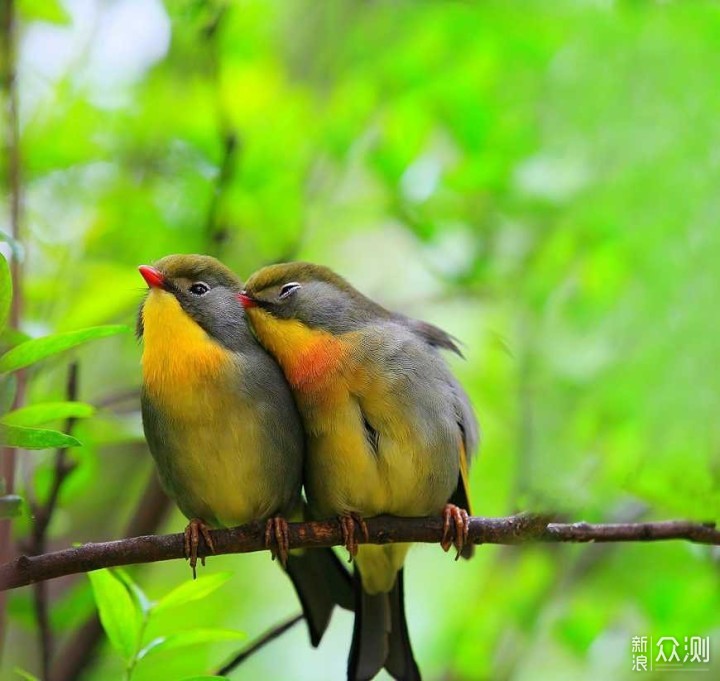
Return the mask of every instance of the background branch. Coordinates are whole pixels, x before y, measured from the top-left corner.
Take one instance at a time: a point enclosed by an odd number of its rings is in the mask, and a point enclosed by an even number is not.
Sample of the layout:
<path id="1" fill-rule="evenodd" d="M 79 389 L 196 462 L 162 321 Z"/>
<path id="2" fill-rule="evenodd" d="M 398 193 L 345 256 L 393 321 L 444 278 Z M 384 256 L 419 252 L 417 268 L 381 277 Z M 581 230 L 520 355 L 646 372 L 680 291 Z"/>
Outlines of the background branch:
<path id="1" fill-rule="evenodd" d="M 214 673 L 219 676 L 227 675 L 255 653 L 290 629 L 305 618 L 303 614 L 299 613 L 271 628 L 241 651 L 237 654 L 227 663 Z"/>
<path id="2" fill-rule="evenodd" d="M 681 540 L 705 544 L 720 545 L 720 533 L 713 523 L 696 523 L 685 521 L 668 521 L 620 524 L 558 523 L 550 522 L 547 516 L 523 514 L 504 518 L 470 518 L 469 541 L 474 543 L 515 544 L 531 541 L 552 542 L 611 542 Z M 0 566 L 0 590 L 15 588 L 35 582 L 106 567 L 162 561 L 183 557 L 183 534 L 143 536 L 102 543 L 92 543 L 39 556 L 23 556 Z M 367 519 L 370 543 L 414 542 L 439 543 L 443 530 L 443 521 L 440 517 L 418 518 L 400 518 L 388 516 Z M 215 530 L 212 534 L 217 554 L 254 552 L 266 549 L 264 541 L 265 523 L 254 523 L 231 529 Z M 321 521 L 289 524 L 290 548 L 312 548 L 342 545 L 340 524 L 334 520 Z"/>
<path id="3" fill-rule="evenodd" d="M 22 190 L 20 137 L 18 115 L 17 60 L 17 23 L 15 0 L 4 0 L 0 5 L 0 80 L 3 96 L 3 111 L 0 120 L 5 131 L 3 185 L 9 201 L 9 221 L 11 236 L 16 248 L 20 238 L 22 211 Z M 9 322 L 10 327 L 18 329 L 22 313 L 23 297 L 21 283 L 21 267 L 18 253 L 14 253 L 10 263 L 14 294 L 12 299 Z M 12 493 L 14 486 L 16 459 L 15 448 L 3 448 L 0 463 L 0 471 L 5 481 L 6 494 Z M 5 562 L 14 554 L 11 540 L 11 519 L 0 520 L 0 562 Z M 23 404 L 26 382 L 26 371 L 17 373 L 17 385 L 12 408 L 17 408 Z M 0 594 L 0 660 L 5 638 L 6 601 L 4 596 Z"/>
<path id="4" fill-rule="evenodd" d="M 33 555 L 43 555 L 47 549 L 47 531 L 50 526 L 64 482 L 76 465 L 67 460 L 67 448 L 60 448 L 56 451 L 54 468 L 50 491 L 46 500 L 42 503 L 36 501 L 30 502 L 33 524 L 29 544 L 29 552 Z M 42 581 L 34 583 L 34 605 L 38 627 L 43 679 L 49 679 L 53 646 L 53 638 L 49 618 L 49 609 L 46 582 Z M 69 365 L 65 394 L 66 401 L 76 401 L 78 393 L 78 363 L 74 362 Z M 77 419 L 71 417 L 67 419 L 64 430 L 68 434 L 72 434 Z"/>

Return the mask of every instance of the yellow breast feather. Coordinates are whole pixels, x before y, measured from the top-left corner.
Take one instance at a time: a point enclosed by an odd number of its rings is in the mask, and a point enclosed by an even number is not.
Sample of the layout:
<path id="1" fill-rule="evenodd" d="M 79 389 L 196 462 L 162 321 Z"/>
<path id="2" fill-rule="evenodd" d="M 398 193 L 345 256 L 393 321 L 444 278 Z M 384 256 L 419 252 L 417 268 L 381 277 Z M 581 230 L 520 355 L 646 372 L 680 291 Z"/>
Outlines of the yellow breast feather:
<path id="1" fill-rule="evenodd" d="M 193 320 L 187 315 L 173 295 L 165 291 L 152 289 L 143 307 L 143 330 L 144 348 L 142 360 L 143 379 L 145 387 L 151 396 L 160 399 L 172 397 L 168 402 L 181 403 L 183 394 L 190 395 L 197 384 L 216 378 L 228 365 L 231 360 L 230 353 L 216 342 Z"/>

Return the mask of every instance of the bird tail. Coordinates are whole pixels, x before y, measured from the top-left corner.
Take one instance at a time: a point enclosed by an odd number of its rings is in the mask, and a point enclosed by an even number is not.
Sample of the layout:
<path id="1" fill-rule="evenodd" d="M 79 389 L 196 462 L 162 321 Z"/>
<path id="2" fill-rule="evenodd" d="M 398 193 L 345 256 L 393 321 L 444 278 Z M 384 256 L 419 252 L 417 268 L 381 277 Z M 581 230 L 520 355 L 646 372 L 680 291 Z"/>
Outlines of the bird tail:
<path id="1" fill-rule="evenodd" d="M 384 667 L 391 676 L 398 681 L 421 681 L 420 671 L 413 656 L 405 614 L 404 601 L 403 570 L 398 571 L 395 583 L 391 591 L 387 593 L 369 594 L 363 589 L 357 568 L 354 573 L 355 605 L 355 619 L 352 642 L 348 666 L 348 681 L 369 681 Z"/>
<path id="2" fill-rule="evenodd" d="M 331 548 L 322 548 L 290 553 L 285 569 L 293 584 L 301 604 L 307 625 L 310 638 L 313 648 L 318 646 L 327 627 L 335 605 L 352 611 L 354 607 L 353 585 L 349 574 Z"/>

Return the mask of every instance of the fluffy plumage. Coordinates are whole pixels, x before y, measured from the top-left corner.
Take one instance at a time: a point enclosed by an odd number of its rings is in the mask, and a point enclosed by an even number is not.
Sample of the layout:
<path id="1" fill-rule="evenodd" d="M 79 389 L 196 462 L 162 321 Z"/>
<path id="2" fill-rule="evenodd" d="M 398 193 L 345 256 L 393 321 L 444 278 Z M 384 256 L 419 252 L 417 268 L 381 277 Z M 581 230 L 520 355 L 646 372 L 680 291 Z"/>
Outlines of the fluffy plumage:
<path id="1" fill-rule="evenodd" d="M 154 264 L 163 284 L 151 288 L 139 311 L 138 333 L 144 340 L 142 408 L 144 430 L 164 487 L 188 519 L 197 518 L 214 527 L 231 526 L 299 512 L 305 439 L 298 411 L 281 369 L 257 342 L 247 325 L 238 296 L 242 283 L 220 262 L 207 256 L 168 256 Z M 352 608 L 349 578 L 330 550 L 291 555 L 287 567 L 304 607 L 313 643 L 318 644 L 336 602 Z M 324 579 L 333 587 L 323 590 L 318 583 Z"/>
<path id="2" fill-rule="evenodd" d="M 459 351 L 451 336 L 436 327 L 389 311 L 361 294 L 343 279 L 326 268 L 306 263 L 292 263 L 263 269 L 248 279 L 245 292 L 248 316 L 261 343 L 275 356 L 293 388 L 308 436 L 308 452 L 304 478 L 308 501 L 318 517 L 356 513 L 365 517 L 386 513 L 401 516 L 439 515 L 448 501 L 462 498 L 467 509 L 467 459 L 477 447 L 478 427 L 467 397 L 440 354 L 439 347 Z M 356 560 L 364 596 L 355 603 L 359 607 L 348 674 L 351 679 L 370 678 L 384 665 L 398 679 L 420 678 L 412 657 L 399 596 L 403 589 L 398 578 L 409 546 L 395 543 L 385 546 L 360 545 Z M 392 628 L 386 632 L 385 619 Z"/>

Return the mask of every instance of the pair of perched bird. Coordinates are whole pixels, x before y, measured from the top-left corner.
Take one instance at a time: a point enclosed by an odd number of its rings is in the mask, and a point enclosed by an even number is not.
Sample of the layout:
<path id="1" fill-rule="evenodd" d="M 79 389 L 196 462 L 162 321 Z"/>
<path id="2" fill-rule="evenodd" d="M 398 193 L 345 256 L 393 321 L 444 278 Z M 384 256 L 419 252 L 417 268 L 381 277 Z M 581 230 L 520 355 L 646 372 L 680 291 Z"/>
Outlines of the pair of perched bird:
<path id="1" fill-rule="evenodd" d="M 209 256 L 173 255 L 139 269 L 150 290 L 139 311 L 138 334 L 144 341 L 142 410 L 145 433 L 165 488 L 191 522 L 186 530 L 186 550 L 194 570 L 200 537 L 213 549 L 208 527 L 232 526 L 258 520 L 267 521 L 266 541 L 281 559 L 301 599 L 313 646 L 319 643 L 335 604 L 356 610 L 348 673 L 350 681 L 372 679 L 383 666 L 396 680 L 413 681 L 421 678 L 410 644 L 403 603 L 403 566 L 409 544 L 357 545 L 356 530 L 366 532 L 363 518 L 383 514 L 402 516 L 445 516 L 444 550 L 455 544 L 459 555 L 469 556 L 471 547 L 465 545 L 468 522 L 468 461 L 477 444 L 477 424 L 467 397 L 438 351 L 443 348 L 459 352 L 452 338 L 437 327 L 389 311 L 369 299 L 327 268 L 307 263 L 278 264 L 259 270 L 243 285 L 230 269 Z M 353 582 L 330 548 L 288 553 L 286 518 L 299 511 L 303 484 L 310 516 L 318 519 L 338 516 L 347 548 L 356 565 Z"/>

